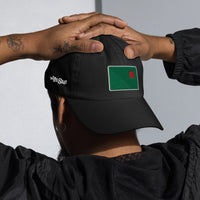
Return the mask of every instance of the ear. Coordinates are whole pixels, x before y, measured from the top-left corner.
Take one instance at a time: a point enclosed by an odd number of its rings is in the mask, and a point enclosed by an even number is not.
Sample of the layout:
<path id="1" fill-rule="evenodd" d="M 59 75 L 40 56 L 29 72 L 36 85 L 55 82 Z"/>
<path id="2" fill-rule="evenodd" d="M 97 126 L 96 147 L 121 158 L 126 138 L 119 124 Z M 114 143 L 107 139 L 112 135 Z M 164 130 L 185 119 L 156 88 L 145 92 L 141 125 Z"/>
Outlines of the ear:
<path id="1" fill-rule="evenodd" d="M 58 97 L 58 120 L 59 124 L 62 124 L 63 120 L 63 116 L 65 108 L 65 103 L 64 105 L 65 101 L 65 98 L 63 97 Z"/>

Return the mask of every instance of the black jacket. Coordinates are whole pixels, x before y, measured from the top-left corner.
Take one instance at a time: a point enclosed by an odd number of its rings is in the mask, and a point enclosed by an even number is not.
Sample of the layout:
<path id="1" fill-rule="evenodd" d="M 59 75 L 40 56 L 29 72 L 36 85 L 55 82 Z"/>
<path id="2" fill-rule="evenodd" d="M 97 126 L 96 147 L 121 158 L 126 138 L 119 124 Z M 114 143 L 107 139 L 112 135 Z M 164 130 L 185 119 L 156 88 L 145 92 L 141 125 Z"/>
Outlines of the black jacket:
<path id="1" fill-rule="evenodd" d="M 165 200 L 200 200 L 200 126 L 196 125 L 192 125 L 185 133 L 181 133 L 166 143 L 158 143 L 147 146 L 142 145 L 142 152 L 138 153 L 128 154 L 112 158 L 90 155 L 82 155 L 67 157 L 60 162 L 21 146 L 14 149 L 3 144 L 0 144 L 0 200 L 24 200 L 28 199 L 39 200 L 45 200 L 49 199 L 54 200 Z M 194 85 L 200 85 L 200 29 L 193 29 L 179 32 L 169 36 L 173 38 L 176 44 L 177 58 L 176 64 L 164 62 L 165 68 L 169 77 L 176 79 L 182 83 Z"/>

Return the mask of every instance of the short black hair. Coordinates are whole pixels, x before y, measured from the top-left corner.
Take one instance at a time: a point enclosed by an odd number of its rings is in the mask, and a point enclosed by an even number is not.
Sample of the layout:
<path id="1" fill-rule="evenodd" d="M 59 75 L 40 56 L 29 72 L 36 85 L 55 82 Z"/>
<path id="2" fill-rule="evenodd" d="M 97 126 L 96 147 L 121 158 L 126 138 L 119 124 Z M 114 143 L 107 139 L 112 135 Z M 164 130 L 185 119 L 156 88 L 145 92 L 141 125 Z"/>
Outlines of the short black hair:
<path id="1" fill-rule="evenodd" d="M 53 112 L 53 116 L 56 120 L 58 116 L 58 102 L 57 95 L 54 93 L 48 90 L 48 94 L 51 102 L 51 107 Z M 61 161 L 66 157 L 70 156 L 66 150 L 61 147 L 61 148 L 58 154 L 57 159 L 59 161 Z"/>
<path id="2" fill-rule="evenodd" d="M 51 106 L 53 113 L 53 114 L 56 119 L 58 115 L 58 100 L 56 94 L 48 90 L 48 94 L 51 102 Z"/>

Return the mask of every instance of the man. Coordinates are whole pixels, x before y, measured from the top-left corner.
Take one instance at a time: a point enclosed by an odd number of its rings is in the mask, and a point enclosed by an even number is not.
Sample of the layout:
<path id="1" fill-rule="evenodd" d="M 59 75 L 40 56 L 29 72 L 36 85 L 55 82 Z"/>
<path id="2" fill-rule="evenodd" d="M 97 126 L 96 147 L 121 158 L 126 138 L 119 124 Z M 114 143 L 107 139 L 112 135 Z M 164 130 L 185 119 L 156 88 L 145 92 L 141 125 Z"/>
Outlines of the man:
<path id="1" fill-rule="evenodd" d="M 129 153 L 140 152 L 141 148 L 137 140 L 135 129 L 146 127 L 157 127 L 162 129 L 162 127 L 147 104 L 143 97 L 143 69 L 139 58 L 132 60 L 127 59 L 123 52 L 124 47 L 127 45 L 123 40 L 113 36 L 104 36 L 102 35 L 93 39 L 98 40 L 104 45 L 104 49 L 101 53 L 95 54 L 86 54 L 76 53 L 67 55 L 57 60 L 51 61 L 45 75 L 45 85 L 48 90 L 51 99 L 55 129 L 63 150 L 67 151 L 70 155 L 85 154 L 91 154 L 112 157 Z"/>
<path id="2" fill-rule="evenodd" d="M 166 144 L 154 144 L 150 146 L 144 146 L 141 148 L 137 141 L 136 136 L 133 130 L 127 131 L 124 135 L 118 134 L 106 136 L 97 136 L 96 142 L 89 129 L 80 122 L 75 113 L 68 104 L 63 102 L 68 99 L 58 96 L 53 94 L 52 97 L 57 104 L 51 106 L 55 108 L 55 125 L 57 133 L 61 135 L 71 134 L 71 142 L 67 144 L 63 144 L 60 138 L 62 148 L 66 150 L 74 156 L 68 157 L 59 162 L 53 160 L 27 149 L 20 147 L 15 150 L 2 144 L 1 147 L 0 156 L 1 164 L 0 173 L 1 177 L 0 188 L 1 199 L 199 199 L 199 176 L 198 172 L 200 167 L 199 160 L 199 126 L 193 126 L 189 128 L 185 134 L 180 134 Z M 87 38 L 100 34 L 113 34 L 121 37 L 131 45 L 125 47 L 125 53 L 129 59 L 139 55 L 144 59 L 148 59 L 152 57 L 174 62 L 184 49 L 176 47 L 177 57 L 175 51 L 175 46 L 171 38 L 154 37 L 141 34 L 128 27 L 120 30 L 106 24 L 90 28 L 93 34 L 88 30 L 83 34 L 76 37 L 88 39 Z M 185 73 L 185 61 L 181 67 L 179 59 L 176 63 L 165 63 L 169 65 L 168 74 L 178 79 L 180 69 Z M 97 16 L 94 14 L 86 14 L 63 18 L 60 22 L 70 23 L 77 20 L 87 20 Z M 89 143 L 84 146 L 74 148 L 74 142 L 78 139 L 72 137 L 76 132 L 80 138 L 81 133 L 90 139 Z M 194 79 L 184 79 L 185 75 L 181 80 L 186 82 L 190 80 L 190 84 L 198 84 L 198 78 Z M 51 77 L 53 81 L 61 83 L 65 86 L 66 80 Z M 171 36 L 176 42 L 176 38 L 181 38 L 182 34 L 176 34 Z M 106 140 L 106 144 L 100 147 L 95 145 Z M 198 69 L 189 76 L 199 75 Z M 177 63 L 180 68 L 176 71 Z M 93 141 L 95 141 L 94 145 L 90 146 Z M 134 77 L 133 72 L 129 76 Z M 84 131 L 80 133 L 75 131 Z M 57 45 L 56 49 L 60 49 Z M 19 57 L 11 57 L 15 59 Z M 66 122 L 64 126 L 62 122 Z"/>

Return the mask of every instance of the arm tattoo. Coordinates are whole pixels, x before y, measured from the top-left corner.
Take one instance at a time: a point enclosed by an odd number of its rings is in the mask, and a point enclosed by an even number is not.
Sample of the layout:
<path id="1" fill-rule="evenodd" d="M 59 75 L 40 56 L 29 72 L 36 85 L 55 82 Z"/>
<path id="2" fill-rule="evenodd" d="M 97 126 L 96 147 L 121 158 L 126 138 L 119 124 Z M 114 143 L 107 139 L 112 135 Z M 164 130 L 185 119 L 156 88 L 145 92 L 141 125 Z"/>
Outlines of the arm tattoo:
<path id="1" fill-rule="evenodd" d="M 71 46 L 66 42 L 64 40 L 64 43 L 63 48 L 60 44 L 59 46 L 54 48 L 54 53 L 69 53 L 70 51 L 74 51 L 78 48 L 77 47 L 76 45 L 72 46 Z"/>
<path id="2" fill-rule="evenodd" d="M 21 40 L 21 36 L 17 35 L 9 35 L 7 41 L 8 47 L 12 49 L 15 53 L 16 52 L 23 49 L 24 47 L 23 42 Z"/>

